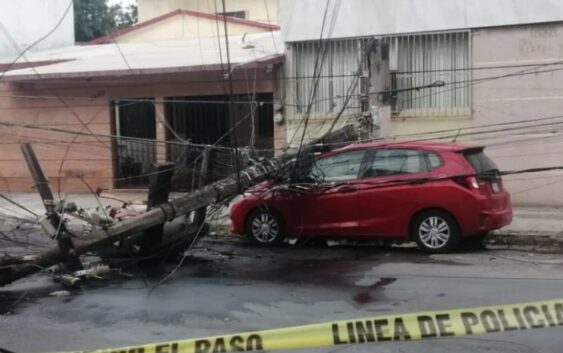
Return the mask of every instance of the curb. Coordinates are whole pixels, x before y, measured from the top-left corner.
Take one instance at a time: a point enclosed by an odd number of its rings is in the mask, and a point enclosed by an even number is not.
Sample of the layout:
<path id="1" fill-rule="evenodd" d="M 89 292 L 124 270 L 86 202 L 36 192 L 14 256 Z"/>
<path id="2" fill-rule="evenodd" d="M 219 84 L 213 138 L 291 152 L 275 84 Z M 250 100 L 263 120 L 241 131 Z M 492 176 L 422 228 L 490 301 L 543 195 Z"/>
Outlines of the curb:
<path id="1" fill-rule="evenodd" d="M 485 238 L 483 244 L 493 247 L 498 246 L 506 247 L 508 246 L 533 248 L 544 251 L 549 250 L 556 251 L 561 250 L 563 253 L 563 232 L 556 233 L 551 231 L 549 235 L 545 232 L 541 232 L 507 231 L 498 231 L 493 233 L 492 233 Z M 229 227 L 225 224 L 212 224 L 212 231 L 216 234 L 230 234 Z M 240 237 L 233 236 L 235 239 Z"/>
<path id="2" fill-rule="evenodd" d="M 485 239 L 484 243 L 488 245 L 528 246 L 556 248 L 563 249 L 563 232 L 550 234 L 534 232 L 512 231 L 501 231 L 503 232 L 494 233 L 490 235 Z"/>

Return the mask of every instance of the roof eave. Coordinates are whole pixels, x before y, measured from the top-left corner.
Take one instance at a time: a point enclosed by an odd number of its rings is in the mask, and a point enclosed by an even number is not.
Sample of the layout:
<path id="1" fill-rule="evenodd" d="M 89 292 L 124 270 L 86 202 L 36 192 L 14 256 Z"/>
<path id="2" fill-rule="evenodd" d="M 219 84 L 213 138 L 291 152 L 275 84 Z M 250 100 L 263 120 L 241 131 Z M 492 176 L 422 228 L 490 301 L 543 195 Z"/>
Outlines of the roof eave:
<path id="1" fill-rule="evenodd" d="M 51 73 L 7 74 L 3 77 L 3 81 L 11 82 L 35 81 L 57 79 L 95 78 L 104 77 L 113 77 L 166 74 L 177 73 L 206 72 L 219 72 L 225 70 L 225 64 L 214 64 L 210 65 L 204 65 L 158 68 L 136 69 L 121 69 L 117 70 L 70 72 L 58 73 Z M 236 69 L 244 68 L 249 69 L 265 67 L 281 63 L 284 61 L 284 54 L 276 54 L 258 60 L 245 63 L 233 63 L 232 66 Z"/>

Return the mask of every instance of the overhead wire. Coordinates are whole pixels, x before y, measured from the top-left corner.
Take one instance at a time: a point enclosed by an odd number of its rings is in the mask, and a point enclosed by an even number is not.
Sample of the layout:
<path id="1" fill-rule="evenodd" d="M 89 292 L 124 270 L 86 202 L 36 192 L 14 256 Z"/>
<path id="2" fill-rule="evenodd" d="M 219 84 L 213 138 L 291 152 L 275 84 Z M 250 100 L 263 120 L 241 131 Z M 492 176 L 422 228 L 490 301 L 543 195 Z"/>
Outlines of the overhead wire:
<path id="1" fill-rule="evenodd" d="M 268 3 L 267 4 L 268 0 L 263 0 L 266 14 L 267 23 L 270 25 L 271 28 L 272 24 Z M 278 52 L 278 49 L 276 41 L 274 34 L 274 33 L 275 32 L 270 30 L 275 51 Z"/>
<path id="2" fill-rule="evenodd" d="M 34 217 L 39 218 L 39 215 L 35 212 L 26 207 L 10 198 L 2 194 L 0 194 L 0 198 L 4 199 L 5 200 L 11 204 L 33 215 Z"/>
<path id="3" fill-rule="evenodd" d="M 529 68 L 515 72 L 492 76 L 483 77 L 453 82 L 445 82 L 445 87 L 451 86 L 450 88 L 446 88 L 433 92 L 408 99 L 410 102 L 419 100 L 464 88 L 506 78 L 515 77 L 520 77 L 530 75 L 535 75 L 543 73 L 549 73 L 563 71 L 563 68 L 550 69 L 538 71 L 537 69 L 545 66 L 558 65 L 563 65 L 563 61 L 555 63 L 538 64 Z M 378 94 L 380 93 L 372 93 L 369 95 Z M 402 100 L 405 101 L 406 97 Z"/>
<path id="4" fill-rule="evenodd" d="M 170 276 L 181 266 L 187 255 L 189 250 L 195 243 L 201 231 L 201 227 L 190 245 L 189 249 L 185 252 L 182 258 L 175 269 L 168 275 L 161 280 L 153 289 L 160 283 L 164 282 Z M 227 49 L 227 64 L 229 67 L 227 71 L 229 76 L 231 76 L 230 63 L 230 59 L 228 51 L 228 39 L 226 19 L 224 17 L 225 34 L 225 38 Z M 232 116 L 230 116 L 231 120 L 231 131 L 236 135 L 236 128 L 246 117 L 242 119 L 234 125 L 232 120 Z M 235 163 L 238 167 L 238 151 L 237 141 L 235 141 Z M 230 81 L 230 99 L 231 101 L 233 92 L 232 81 Z M 251 106 L 250 118 L 254 119 L 254 115 L 252 110 L 255 106 Z M 217 141 L 214 143 L 219 143 L 229 132 L 224 135 Z M 224 0 L 223 1 L 223 11 L 225 14 L 225 4 Z M 237 176 L 240 174 L 237 167 Z M 240 180 L 238 183 L 240 187 Z M 253 97 L 255 94 L 253 92 Z M 255 88 L 255 82 L 254 85 Z"/>
<path id="5" fill-rule="evenodd" d="M 441 90 L 417 97 L 412 98 L 412 100 L 417 100 L 433 96 L 474 85 L 504 78 L 525 76 L 534 74 L 538 74 L 550 72 L 563 71 L 563 68 L 554 69 L 530 72 L 533 68 L 541 67 L 547 65 L 563 65 L 563 63 L 538 64 L 529 69 L 523 71 L 527 72 L 517 72 L 501 75 L 491 76 L 468 80 L 445 83 L 446 86 L 454 86 L 451 88 Z M 172 100 L 161 99 L 153 101 L 161 103 L 167 103 L 172 102 L 176 103 L 193 104 L 205 103 L 214 104 L 229 104 L 229 101 L 210 100 Z M 36 99 L 58 99 L 57 96 L 40 96 L 12 95 L 0 95 L 0 97 L 9 98 Z M 336 99 L 351 99 L 350 94 L 344 94 L 346 95 L 327 98 L 312 99 L 313 104 Z M 64 97 L 68 99 L 88 100 L 92 101 L 99 100 L 98 98 L 74 96 L 76 97 Z M 151 101 L 147 99 L 124 98 L 122 101 L 136 102 Z M 389 92 L 389 90 L 383 90 L 367 93 L 366 95 L 371 96 Z M 293 104 L 285 102 L 284 106 L 303 107 L 311 105 L 309 104 L 305 105 Z M 240 104 L 248 104 L 252 101 L 233 100 L 233 103 Z M 274 104 L 273 102 L 267 101 L 260 101 L 261 104 Z M 357 75 L 347 75 L 347 77 L 357 77 Z M 321 76 L 314 76 L 315 80 Z M 327 77 L 335 77 L 333 76 L 324 76 Z M 260 80 L 258 77 L 256 80 Z M 269 81 L 272 79 L 266 79 Z M 460 85 L 462 87 L 456 87 Z"/>
<path id="6" fill-rule="evenodd" d="M 234 90 L 232 76 L 230 50 L 228 31 L 228 26 L 226 12 L 226 4 L 225 0 L 222 0 L 222 5 L 225 47 L 226 51 L 226 56 L 227 64 L 226 79 L 228 79 L 228 87 L 229 89 L 227 93 L 230 101 L 232 98 L 233 93 L 234 95 Z M 241 188 L 242 186 L 240 180 L 241 180 L 239 158 L 238 139 L 238 135 L 236 127 L 234 120 L 234 111 L 232 103 L 229 103 L 228 108 L 228 116 L 232 132 L 232 141 L 234 145 L 234 150 L 235 156 L 234 160 L 235 168 L 235 173 L 237 181 L 237 185 L 239 193 L 242 191 Z M 221 65 L 223 68 L 223 64 L 221 61 Z"/>
<path id="7" fill-rule="evenodd" d="M 552 64 L 544 64 L 547 65 L 555 65 L 555 63 L 550 63 Z M 503 75 L 500 77 L 507 77 L 509 76 Z M 348 97 L 349 97 L 349 95 L 345 96 Z"/>
<path id="8" fill-rule="evenodd" d="M 20 49 L 18 44 L 17 44 L 12 36 L 0 20 L 0 26 L 4 34 L 9 40 L 11 44 L 16 50 L 20 52 L 19 58 L 24 58 L 39 79 L 39 80 L 43 81 L 42 77 L 37 70 L 32 64 L 30 60 L 26 57 L 25 52 Z M 53 92 L 58 101 L 67 109 L 76 120 L 80 122 L 83 127 L 90 132 L 92 132 L 88 126 L 84 122 L 80 117 L 66 102 L 61 96 Z M 54 30 L 50 31 L 47 35 L 41 38 L 32 44 L 36 45 L 50 36 L 62 22 L 68 13 L 69 10 L 73 3 L 72 0 L 69 5 L 63 16 Z M 25 49 L 27 50 L 31 49 L 31 46 Z M 103 145 L 105 144 L 101 141 L 98 141 Z M 2 75 L 0 79 L 4 76 Z"/>
<path id="9" fill-rule="evenodd" d="M 331 0 L 327 0 L 322 19 L 320 33 L 315 54 L 313 73 L 315 77 L 309 90 L 309 101 L 305 111 L 304 115 L 296 129 L 294 136 L 291 139 L 289 143 L 290 145 L 298 132 L 302 124 L 303 126 L 303 130 L 298 147 L 297 155 L 296 159 L 298 160 L 302 151 L 302 147 L 305 137 L 310 117 L 314 103 L 314 99 L 316 99 L 317 91 L 320 78 L 316 77 L 318 75 L 322 72 L 322 68 L 324 65 L 327 52 L 328 46 L 323 40 L 325 27 L 331 2 Z M 332 8 L 332 18 L 334 21 L 336 10 L 336 6 Z M 332 32 L 332 26 L 328 34 Z"/>
<path id="10" fill-rule="evenodd" d="M 89 87 L 83 84 L 98 83 L 103 83 L 105 87 L 121 87 L 125 84 L 135 85 L 138 81 L 124 77 L 118 81 L 107 78 L 93 78 L 79 85 L 70 84 L 66 79 L 48 78 L 51 83 L 65 83 L 65 87 L 59 87 L 58 91 L 71 90 L 76 90 Z M 460 71 L 474 71 L 513 68 L 528 67 L 532 68 L 563 65 L 561 61 L 556 62 L 533 64 L 521 64 L 497 66 L 473 67 L 450 69 L 427 70 L 421 71 L 411 71 L 414 73 L 428 73 L 437 72 Z M 323 78 L 337 78 L 354 77 L 354 74 L 332 74 L 328 75 L 323 74 L 315 76 L 309 76 L 305 75 L 293 76 L 284 75 L 279 77 L 279 80 L 286 81 L 294 81 L 302 79 L 310 79 L 318 77 Z M 189 79 L 181 80 L 181 83 L 212 83 L 223 82 L 222 78 L 212 79 Z M 177 81 L 164 80 L 160 81 L 152 81 L 156 84 L 173 83 Z M 257 81 L 271 81 L 270 77 L 258 77 Z M 233 78 L 233 81 L 245 81 L 245 78 Z M 398 73 L 407 74 L 411 72 L 407 71 L 398 72 Z M 538 87 L 530 87 L 530 89 L 542 89 Z M 7 91 L 0 89 L 0 92 Z"/>
<path id="11" fill-rule="evenodd" d="M 354 78 L 348 89 L 346 97 L 348 97 L 344 102 L 341 109 L 336 116 L 333 121 L 328 131 L 329 133 L 332 132 L 348 105 L 350 99 L 352 95 L 351 91 L 355 90 L 359 83 L 361 72 L 362 67 L 363 67 L 368 55 L 376 41 L 375 39 L 371 39 L 368 45 L 366 45 L 366 48 L 361 51 L 362 59 L 359 61 L 357 74 Z"/>
<path id="12" fill-rule="evenodd" d="M 62 17 L 58 20 L 54 27 L 50 30 L 43 36 L 36 40 L 23 50 L 16 49 L 18 53 L 12 62 L 9 63 L 5 70 L 0 73 L 0 82 L 4 77 L 4 76 L 17 62 L 21 58 L 29 51 L 52 35 L 62 24 L 70 11 L 73 7 L 74 0 L 70 0 L 68 5 L 63 13 Z M 6 28 L 0 20 L 0 26 L 4 34 L 9 41 L 12 41 L 11 35 L 9 36 L 6 35 L 8 32 Z"/>
<path id="13" fill-rule="evenodd" d="M 429 137 L 421 139 L 410 139 L 406 141 L 422 141 L 436 139 L 436 138 L 445 139 L 452 138 L 456 136 L 464 136 L 488 134 L 490 133 L 524 129 L 531 127 L 546 127 L 559 125 L 561 123 L 552 121 L 556 119 L 562 119 L 563 115 L 557 116 L 540 117 L 509 123 L 508 122 L 478 125 L 454 129 L 445 129 L 409 134 L 398 135 L 387 137 L 392 139 L 419 136 L 429 136 Z M 41 126 L 33 124 L 23 124 L 0 121 L 0 126 L 56 132 L 64 134 L 78 134 L 84 136 L 91 136 L 91 134 L 62 128 L 54 128 L 45 126 Z M 110 139 L 121 138 L 129 139 L 135 141 L 144 141 L 152 139 L 133 137 L 125 137 L 112 134 L 105 134 L 97 133 L 96 136 L 100 138 L 106 138 Z M 170 141 L 156 141 L 156 143 L 184 145 L 182 142 Z M 200 147 L 209 146 L 206 144 L 186 143 L 187 146 Z M 516 125 L 507 130 L 505 129 L 496 129 L 508 125 Z M 226 150 L 233 149 L 229 147 L 215 146 L 219 149 L 224 149 Z M 450 133 L 450 134 L 433 137 L 430 136 L 443 133 Z M 471 131 L 492 127 L 496 128 L 480 131 Z M 465 131 L 469 129 L 469 132 L 458 134 L 459 130 Z M 545 122 L 540 124 L 528 125 L 523 124 L 534 123 Z M 362 142 L 377 140 L 381 139 L 368 139 Z M 341 144 L 347 144 L 350 142 L 338 143 Z"/>
<path id="14" fill-rule="evenodd" d="M 176 138 L 180 141 L 184 141 L 185 140 L 176 133 L 176 132 L 170 125 L 164 116 L 164 115 L 160 110 L 158 105 L 152 100 L 145 100 L 153 104 L 155 112 L 156 112 L 155 116 L 170 132 Z M 120 56 L 127 67 L 128 71 L 132 72 L 133 70 L 131 65 L 118 42 L 115 38 L 111 32 L 109 36 L 113 44 L 117 49 Z M 139 84 L 143 84 L 139 76 L 134 76 L 137 80 Z M 78 23 L 86 29 L 86 27 L 80 22 Z M 120 100 L 117 101 L 119 108 L 119 102 Z"/>

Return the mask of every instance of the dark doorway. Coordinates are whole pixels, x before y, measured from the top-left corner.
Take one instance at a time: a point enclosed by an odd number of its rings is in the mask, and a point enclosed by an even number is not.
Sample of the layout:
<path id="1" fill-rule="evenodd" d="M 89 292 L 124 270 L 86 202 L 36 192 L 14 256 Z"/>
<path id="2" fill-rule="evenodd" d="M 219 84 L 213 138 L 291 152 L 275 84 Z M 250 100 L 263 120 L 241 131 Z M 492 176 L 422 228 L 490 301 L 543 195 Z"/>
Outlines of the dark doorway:
<path id="1" fill-rule="evenodd" d="M 273 155 L 273 94 L 258 94 L 253 97 L 249 95 L 236 95 L 231 97 L 232 104 L 229 104 L 229 96 L 170 97 L 166 99 L 167 114 L 168 122 L 177 136 L 168 132 L 167 139 L 174 141 L 180 138 L 193 144 L 212 145 L 223 147 L 235 147 L 235 141 L 238 147 L 253 147 L 258 154 L 267 155 Z M 168 159 L 177 164 L 177 179 L 181 179 L 184 184 L 189 184 L 193 182 L 191 175 L 197 168 L 197 164 L 203 148 L 186 145 L 171 143 L 168 147 Z M 225 171 L 213 177 L 227 176 L 233 172 L 229 169 L 224 167 Z M 236 129 L 236 142 L 233 132 L 230 118 Z M 221 154 L 230 153 L 230 150 L 220 149 Z M 232 167 L 226 164 L 225 167 Z"/>
<path id="2" fill-rule="evenodd" d="M 120 188 L 133 187 L 142 187 L 148 185 L 148 174 L 151 164 L 155 162 L 155 141 L 156 137 L 155 110 L 154 102 L 152 98 L 141 98 L 143 99 L 122 100 L 114 102 L 114 110 L 116 135 L 118 136 L 116 140 L 116 187 Z"/>
<path id="3" fill-rule="evenodd" d="M 230 147 L 234 146 L 234 135 L 231 130 L 229 115 L 236 127 L 238 146 L 252 146 L 259 149 L 267 149 L 273 147 L 273 94 L 259 94 L 254 97 L 255 104 L 249 103 L 254 99 L 248 95 L 242 95 L 232 96 L 232 105 L 229 104 L 229 96 L 173 97 L 167 99 L 167 116 L 170 124 L 174 130 L 181 138 L 197 144 L 213 144 Z M 233 111 L 228 115 L 228 110 L 231 105 Z M 176 138 L 169 133 L 168 139 Z"/>

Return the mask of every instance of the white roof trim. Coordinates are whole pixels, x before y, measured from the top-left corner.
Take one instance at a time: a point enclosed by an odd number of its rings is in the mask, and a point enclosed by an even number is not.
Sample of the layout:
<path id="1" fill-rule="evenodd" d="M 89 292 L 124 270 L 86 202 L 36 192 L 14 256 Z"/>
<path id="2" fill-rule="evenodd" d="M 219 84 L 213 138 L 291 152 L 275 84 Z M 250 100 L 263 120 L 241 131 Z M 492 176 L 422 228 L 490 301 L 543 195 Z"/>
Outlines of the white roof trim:
<path id="1" fill-rule="evenodd" d="M 323 34 L 324 39 L 345 38 L 439 31 L 525 24 L 563 21 L 563 1 L 559 0 L 331 0 Z M 316 40 L 320 39 L 323 16 L 328 0 L 283 0 L 284 5 L 280 9 L 281 23 L 283 38 L 286 42 Z"/>

